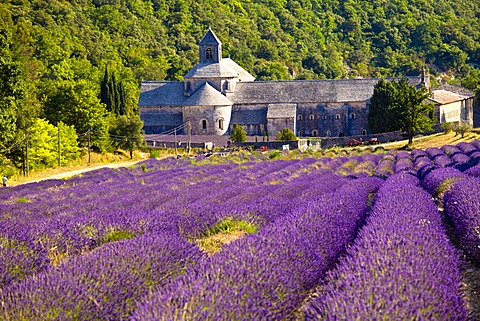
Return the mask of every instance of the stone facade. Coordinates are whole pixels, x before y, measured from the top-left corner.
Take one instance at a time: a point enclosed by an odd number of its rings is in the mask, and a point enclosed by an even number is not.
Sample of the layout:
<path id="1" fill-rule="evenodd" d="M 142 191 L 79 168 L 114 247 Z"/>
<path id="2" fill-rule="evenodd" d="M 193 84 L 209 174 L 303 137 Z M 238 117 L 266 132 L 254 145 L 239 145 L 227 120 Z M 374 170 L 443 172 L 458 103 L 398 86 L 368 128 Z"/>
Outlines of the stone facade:
<path id="1" fill-rule="evenodd" d="M 436 122 L 440 124 L 450 122 L 456 124 L 463 123 L 473 127 L 474 125 L 474 104 L 475 96 L 473 92 L 460 87 L 449 85 L 444 85 L 434 89 L 430 99 L 428 100 L 434 104 L 434 117 Z"/>
<path id="2" fill-rule="evenodd" d="M 364 135 L 368 135 L 367 116 L 369 102 L 378 79 L 357 79 L 298 81 L 255 81 L 254 77 L 229 58 L 222 58 L 222 44 L 210 28 L 199 43 L 199 63 L 186 74 L 183 82 L 153 81 L 142 81 L 139 103 L 140 114 L 146 134 L 160 134 L 181 126 L 181 134 L 187 134 L 187 128 L 191 128 L 191 135 L 228 135 L 235 125 L 241 125 L 249 135 L 275 137 L 277 133 L 285 128 L 291 129 L 298 137 L 338 137 Z M 453 119 L 465 121 L 469 124 L 473 117 L 473 93 L 457 93 L 454 100 L 452 91 L 444 89 L 451 94 L 449 99 L 439 99 L 440 93 L 431 98 L 436 107 L 437 122 Z M 410 84 L 429 87 L 429 78 L 423 73 L 417 77 L 409 77 Z"/>

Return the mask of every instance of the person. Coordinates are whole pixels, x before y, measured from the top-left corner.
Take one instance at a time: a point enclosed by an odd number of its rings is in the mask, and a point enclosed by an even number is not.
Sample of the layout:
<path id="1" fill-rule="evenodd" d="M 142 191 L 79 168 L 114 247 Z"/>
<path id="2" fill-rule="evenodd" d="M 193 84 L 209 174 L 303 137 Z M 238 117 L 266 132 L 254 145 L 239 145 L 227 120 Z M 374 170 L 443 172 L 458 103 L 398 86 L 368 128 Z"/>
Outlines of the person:
<path id="1" fill-rule="evenodd" d="M 2 180 L 3 186 L 4 187 L 8 186 L 7 185 L 7 180 L 8 180 L 6 176 L 3 176 Z"/>

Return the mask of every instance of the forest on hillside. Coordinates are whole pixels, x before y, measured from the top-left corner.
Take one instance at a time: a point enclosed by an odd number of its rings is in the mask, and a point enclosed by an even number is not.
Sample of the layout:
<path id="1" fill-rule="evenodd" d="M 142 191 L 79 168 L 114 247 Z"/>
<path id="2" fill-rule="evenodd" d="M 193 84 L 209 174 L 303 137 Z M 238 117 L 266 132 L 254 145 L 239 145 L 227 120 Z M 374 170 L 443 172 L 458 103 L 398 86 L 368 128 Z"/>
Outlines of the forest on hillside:
<path id="1" fill-rule="evenodd" d="M 40 118 L 55 126 L 62 124 L 73 127 L 80 137 L 89 131 L 96 134 L 92 142 L 100 150 L 107 150 L 111 144 L 108 139 L 120 116 L 131 118 L 136 115 L 140 80 L 181 80 L 184 74 L 198 62 L 198 42 L 210 26 L 222 41 L 224 55 L 229 56 L 259 79 L 330 79 L 352 77 L 381 77 L 405 75 L 419 75 L 424 65 L 433 77 L 442 76 L 474 90 L 480 82 L 480 0 L 325 0 L 117 0 L 3 0 L 0 6 L 0 150 L 10 158 L 21 152 L 10 147 L 20 143 L 28 130 Z M 122 107 L 110 105 L 112 101 L 121 102 Z M 110 95 L 100 91 L 110 87 Z"/>

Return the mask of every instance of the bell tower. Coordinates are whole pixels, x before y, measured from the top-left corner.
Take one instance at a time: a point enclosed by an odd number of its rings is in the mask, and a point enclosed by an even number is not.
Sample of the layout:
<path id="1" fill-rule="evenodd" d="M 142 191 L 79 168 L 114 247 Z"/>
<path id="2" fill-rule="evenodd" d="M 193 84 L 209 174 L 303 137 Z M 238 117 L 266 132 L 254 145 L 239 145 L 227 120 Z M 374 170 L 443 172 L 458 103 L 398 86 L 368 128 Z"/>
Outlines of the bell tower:
<path id="1" fill-rule="evenodd" d="M 204 64 L 213 63 L 219 63 L 222 58 L 222 43 L 213 32 L 210 27 L 207 32 L 204 36 L 199 43 L 200 57 L 200 63 L 206 63 Z"/>

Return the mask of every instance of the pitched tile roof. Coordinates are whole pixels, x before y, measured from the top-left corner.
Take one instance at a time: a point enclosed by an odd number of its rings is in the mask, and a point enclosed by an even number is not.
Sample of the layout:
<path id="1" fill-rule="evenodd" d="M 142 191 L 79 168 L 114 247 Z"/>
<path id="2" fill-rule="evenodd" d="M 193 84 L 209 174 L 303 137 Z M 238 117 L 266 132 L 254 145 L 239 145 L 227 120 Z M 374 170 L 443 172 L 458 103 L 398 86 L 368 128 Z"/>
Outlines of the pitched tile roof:
<path id="1" fill-rule="evenodd" d="M 311 103 L 332 102 L 345 103 L 366 101 L 370 99 L 373 94 L 374 87 L 379 79 L 342 79 L 340 80 L 314 80 L 306 81 L 302 80 L 288 81 L 267 81 L 241 82 L 237 84 L 235 94 L 231 98 L 234 104 L 247 104 L 258 103 L 262 104 L 275 103 Z M 410 83 L 415 84 L 420 82 L 421 77 L 409 77 Z"/>
<path id="2" fill-rule="evenodd" d="M 296 110 L 297 104 L 268 104 L 267 119 L 284 118 L 295 118 L 296 116 Z"/>
<path id="3" fill-rule="evenodd" d="M 139 107 L 146 106 L 182 106 L 188 97 L 184 96 L 184 86 L 183 82 L 178 81 L 174 82 L 158 81 L 143 81 L 141 85 L 139 101 Z"/>
<path id="4" fill-rule="evenodd" d="M 217 63 L 199 63 L 190 70 L 184 77 L 185 79 L 190 78 L 199 78 L 203 79 L 208 78 L 228 78 L 239 77 L 239 73 L 230 67 L 228 63 L 225 63 L 223 59 Z"/>
<path id="5" fill-rule="evenodd" d="M 203 85 L 190 97 L 184 102 L 184 106 L 231 106 L 232 102 L 222 94 L 213 87 L 207 82 Z"/>
<path id="6" fill-rule="evenodd" d="M 205 44 L 209 45 L 210 44 L 216 44 L 220 45 L 222 44 L 218 37 L 216 36 L 210 27 L 206 33 L 202 38 L 199 43 L 200 45 Z"/>
<path id="7" fill-rule="evenodd" d="M 341 79 L 343 80 L 281 81 L 265 81 L 241 82 L 237 83 L 235 93 L 229 98 L 233 104 L 255 104 L 294 103 L 327 103 L 331 102 L 344 103 L 366 101 L 370 99 L 373 94 L 373 90 L 375 85 L 379 79 Z M 141 92 L 138 106 L 183 106 L 188 98 L 184 94 L 184 87 L 183 82 L 165 82 L 143 81 L 141 87 Z M 410 77 L 409 79 L 411 84 L 418 84 L 422 77 Z"/>
<path id="8" fill-rule="evenodd" d="M 228 58 L 223 58 L 221 62 L 221 63 L 225 64 L 230 68 L 238 73 L 240 81 L 246 82 L 250 82 L 255 80 L 255 77 L 249 73 L 234 61 L 232 59 Z"/>
<path id="9" fill-rule="evenodd" d="M 141 119 L 144 123 L 145 128 L 146 127 L 169 126 L 180 126 L 183 122 L 183 118 L 182 113 L 155 112 L 141 112 L 140 115 Z"/>
<path id="10" fill-rule="evenodd" d="M 230 123 L 234 125 L 237 124 L 243 125 L 256 124 L 265 124 L 266 122 L 267 108 L 259 109 L 251 110 L 248 109 L 244 110 L 243 109 L 237 110 L 233 110 L 231 115 L 231 119 Z"/>
<path id="11" fill-rule="evenodd" d="M 428 99 L 434 102 L 434 103 L 447 104 L 455 102 L 464 100 L 470 98 L 471 96 L 464 94 L 456 93 L 441 89 L 442 90 L 434 90 L 433 89 L 431 98 Z"/>

